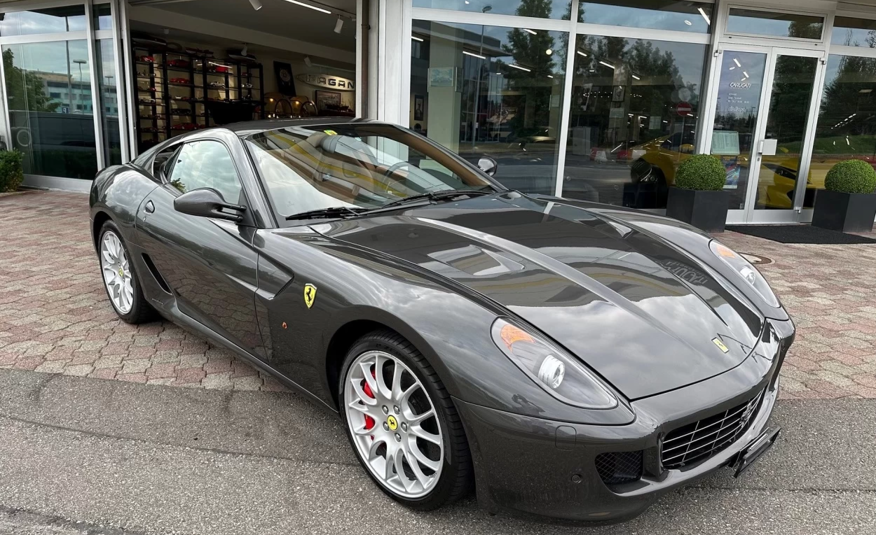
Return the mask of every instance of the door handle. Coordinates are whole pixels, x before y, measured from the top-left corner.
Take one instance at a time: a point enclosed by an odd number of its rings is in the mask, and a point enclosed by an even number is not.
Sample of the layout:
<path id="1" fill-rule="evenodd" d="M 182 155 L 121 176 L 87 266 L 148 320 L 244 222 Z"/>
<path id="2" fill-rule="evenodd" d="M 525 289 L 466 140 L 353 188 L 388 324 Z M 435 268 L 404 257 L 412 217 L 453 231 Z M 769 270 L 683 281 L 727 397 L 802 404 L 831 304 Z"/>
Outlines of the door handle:
<path id="1" fill-rule="evenodd" d="M 145 205 L 145 211 L 148 213 L 154 213 L 155 209 L 155 207 L 152 201 L 150 199 Z"/>

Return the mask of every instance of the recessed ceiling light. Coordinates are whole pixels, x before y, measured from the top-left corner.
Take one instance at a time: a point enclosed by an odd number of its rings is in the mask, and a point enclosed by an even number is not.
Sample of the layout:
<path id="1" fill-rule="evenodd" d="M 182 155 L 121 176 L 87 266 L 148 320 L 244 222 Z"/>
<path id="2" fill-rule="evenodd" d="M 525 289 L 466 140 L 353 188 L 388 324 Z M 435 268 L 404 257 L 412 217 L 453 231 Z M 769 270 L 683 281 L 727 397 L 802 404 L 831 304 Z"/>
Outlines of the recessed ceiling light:
<path id="1" fill-rule="evenodd" d="M 614 68 L 616 67 L 604 61 L 601 61 L 600 59 L 599 63 L 603 65 L 612 69 L 616 69 Z"/>
<path id="2" fill-rule="evenodd" d="M 412 34 L 411 39 L 419 42 L 423 42 L 425 40 L 419 37 L 413 36 Z"/>
<path id="3" fill-rule="evenodd" d="M 636 80 L 640 80 L 642 79 L 638 76 L 633 74 L 634 75 L 630 75 Z"/>
<path id="4" fill-rule="evenodd" d="M 549 48 L 545 51 L 546 55 L 552 55 L 553 51 L 553 50 Z"/>
<path id="5" fill-rule="evenodd" d="M 520 66 L 516 64 L 509 64 L 508 66 L 513 68 L 521 70 L 527 72 L 531 72 L 531 69 Z"/>
<path id="6" fill-rule="evenodd" d="M 858 93 L 867 94 L 872 92 L 872 89 L 861 89 Z"/>
<path id="7" fill-rule="evenodd" d="M 698 10 L 701 15 L 708 25 L 710 25 L 710 19 L 705 12 L 700 6 L 698 9 Z"/>
<path id="8" fill-rule="evenodd" d="M 685 19 L 684 22 L 686 25 L 691 26 L 692 26 L 692 22 L 689 20 Z"/>
<path id="9" fill-rule="evenodd" d="M 461 52 L 465 55 L 466 55 L 484 60 L 488 59 L 485 56 L 473 53 L 466 51 Z"/>
<path id="10" fill-rule="evenodd" d="M 318 7 L 301 2 L 297 0 L 285 0 L 288 2 L 307 8 L 327 14 L 331 14 L 331 11 L 320 7 Z"/>
<path id="11" fill-rule="evenodd" d="M 537 35 L 537 32 L 534 31 L 530 29 L 526 28 L 522 28 L 523 30 L 524 31 L 529 33 L 533 35 Z"/>
<path id="12" fill-rule="evenodd" d="M 741 63 L 735 58 L 733 58 L 733 60 L 737 67 L 741 67 Z"/>
<path id="13" fill-rule="evenodd" d="M 588 57 L 589 56 L 585 53 L 579 50 L 578 52 L 577 50 L 577 54 L 578 54 L 584 57 Z"/>

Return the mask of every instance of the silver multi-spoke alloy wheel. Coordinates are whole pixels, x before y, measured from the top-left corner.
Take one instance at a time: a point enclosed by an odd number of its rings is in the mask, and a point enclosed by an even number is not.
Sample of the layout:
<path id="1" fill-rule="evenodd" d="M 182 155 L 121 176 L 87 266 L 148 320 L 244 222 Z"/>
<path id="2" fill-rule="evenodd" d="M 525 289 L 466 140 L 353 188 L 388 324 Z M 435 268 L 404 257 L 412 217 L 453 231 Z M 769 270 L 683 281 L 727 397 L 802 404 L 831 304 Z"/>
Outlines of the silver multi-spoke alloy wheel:
<path id="1" fill-rule="evenodd" d="M 122 314 L 126 314 L 130 312 L 133 305 L 133 294 L 132 275 L 125 250 L 120 239 L 115 232 L 108 230 L 102 235 L 100 260 L 104 281 L 109 295 L 115 308 Z"/>
<path id="2" fill-rule="evenodd" d="M 442 432 L 435 406 L 421 382 L 408 366 L 398 358 L 386 352 L 373 350 L 360 354 L 349 367 L 344 390 L 346 418 L 357 450 L 373 477 L 390 491 L 404 498 L 417 499 L 427 495 L 439 481 L 444 461 L 444 445 Z"/>

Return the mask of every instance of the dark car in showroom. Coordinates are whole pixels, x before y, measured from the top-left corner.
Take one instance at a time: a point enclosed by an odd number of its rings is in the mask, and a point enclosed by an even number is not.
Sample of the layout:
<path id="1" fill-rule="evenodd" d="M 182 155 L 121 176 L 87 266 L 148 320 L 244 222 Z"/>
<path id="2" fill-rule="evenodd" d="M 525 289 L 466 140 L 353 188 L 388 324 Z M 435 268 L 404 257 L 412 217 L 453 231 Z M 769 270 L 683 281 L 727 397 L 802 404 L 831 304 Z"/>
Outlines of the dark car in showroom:
<path id="1" fill-rule="evenodd" d="M 744 258 L 706 234 L 677 221 L 642 211 L 508 190 L 492 177 L 498 166 L 487 157 L 476 167 L 426 138 L 399 126 L 366 120 L 317 118 L 240 124 L 189 133 L 158 144 L 128 164 L 106 168 L 94 181 L 90 198 L 93 237 L 110 303 L 123 321 L 137 324 L 160 315 L 229 349 L 321 407 L 339 414 L 357 458 L 380 489 L 397 501 L 420 510 L 437 508 L 474 490 L 484 509 L 579 521 L 617 522 L 640 514 L 663 492 L 728 466 L 738 475 L 773 444 L 779 431 L 768 424 L 778 393 L 779 371 L 796 329 L 761 274 Z"/>

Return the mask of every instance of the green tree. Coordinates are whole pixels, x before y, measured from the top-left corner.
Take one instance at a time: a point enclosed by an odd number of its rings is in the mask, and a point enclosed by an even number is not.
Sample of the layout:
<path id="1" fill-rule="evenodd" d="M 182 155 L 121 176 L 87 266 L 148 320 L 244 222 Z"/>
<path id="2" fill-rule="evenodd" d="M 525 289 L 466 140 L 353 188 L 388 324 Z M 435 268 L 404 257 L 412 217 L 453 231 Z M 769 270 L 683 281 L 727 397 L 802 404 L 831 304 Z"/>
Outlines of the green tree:
<path id="1" fill-rule="evenodd" d="M 23 69 L 14 65 L 14 56 L 12 50 L 8 48 L 3 52 L 3 59 L 5 72 L 8 102 L 11 110 L 22 110 L 34 112 L 55 112 L 61 104 L 53 101 L 46 92 L 43 79 L 37 74 Z"/>

